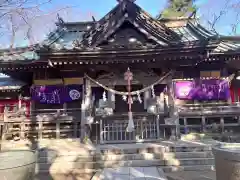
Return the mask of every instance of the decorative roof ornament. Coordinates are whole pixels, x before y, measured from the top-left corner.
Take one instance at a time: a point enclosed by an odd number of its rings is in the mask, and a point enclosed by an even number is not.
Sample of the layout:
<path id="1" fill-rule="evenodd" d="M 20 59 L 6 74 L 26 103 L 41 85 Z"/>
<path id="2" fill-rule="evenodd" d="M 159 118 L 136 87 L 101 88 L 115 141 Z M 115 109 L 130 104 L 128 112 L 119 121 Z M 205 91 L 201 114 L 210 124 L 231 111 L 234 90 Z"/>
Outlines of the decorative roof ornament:
<path id="1" fill-rule="evenodd" d="M 62 19 L 58 13 L 57 12 L 57 16 L 58 24 L 64 24 L 63 17 Z"/>

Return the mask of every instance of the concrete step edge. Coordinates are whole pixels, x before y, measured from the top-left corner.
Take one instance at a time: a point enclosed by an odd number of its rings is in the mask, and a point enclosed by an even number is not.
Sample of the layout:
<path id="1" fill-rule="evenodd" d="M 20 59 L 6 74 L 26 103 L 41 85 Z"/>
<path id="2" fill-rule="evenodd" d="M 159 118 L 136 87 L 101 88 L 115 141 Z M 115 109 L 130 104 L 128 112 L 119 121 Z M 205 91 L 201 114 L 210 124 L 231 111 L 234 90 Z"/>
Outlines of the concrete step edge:
<path id="1" fill-rule="evenodd" d="M 101 170 L 102 169 L 82 169 L 74 168 L 70 170 L 72 171 L 70 172 L 73 172 L 83 174 L 91 174 Z M 60 169 L 53 169 L 49 170 L 36 170 L 36 174 L 40 173 L 44 173 L 59 174 L 63 174 L 65 173 L 58 170 Z"/>
<path id="2" fill-rule="evenodd" d="M 177 158 L 175 159 L 174 157 L 174 160 L 183 161 L 191 161 L 191 160 L 195 161 L 210 160 L 214 160 L 214 158 L 212 157 L 203 158 L 199 157 L 201 158 Z M 154 161 L 152 160 L 161 161 L 169 161 L 165 159 L 143 159 L 145 160 L 138 159 L 134 159 L 132 160 L 119 160 L 120 161 Z M 106 162 L 112 162 L 110 161 L 114 162 L 118 162 L 118 160 L 99 160 L 100 161 L 96 161 L 99 163 Z"/>
<path id="3" fill-rule="evenodd" d="M 184 165 L 176 166 L 172 166 L 168 165 L 170 166 L 160 166 L 158 167 L 162 168 L 163 171 L 167 173 L 170 172 L 188 171 L 198 170 L 199 171 L 214 170 L 215 170 L 215 169 L 214 165 Z"/>

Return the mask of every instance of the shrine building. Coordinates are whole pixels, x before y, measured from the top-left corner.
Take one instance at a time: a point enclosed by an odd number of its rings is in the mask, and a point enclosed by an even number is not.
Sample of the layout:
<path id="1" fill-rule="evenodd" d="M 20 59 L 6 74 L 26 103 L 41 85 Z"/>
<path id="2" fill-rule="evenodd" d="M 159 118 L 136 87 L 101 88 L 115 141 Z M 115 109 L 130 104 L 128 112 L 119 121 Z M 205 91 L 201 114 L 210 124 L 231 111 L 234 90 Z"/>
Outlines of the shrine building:
<path id="1" fill-rule="evenodd" d="M 239 104 L 240 96 L 240 66 L 239 61 L 240 53 L 240 38 L 235 36 L 222 36 L 203 27 L 195 17 L 156 20 L 134 2 L 129 0 L 120 1 L 113 9 L 98 21 L 82 22 L 66 22 L 59 17 L 54 31 L 41 43 L 29 47 L 0 50 L 0 72 L 4 74 L 4 78 L 0 78 L 0 104 L 1 114 L 0 119 L 2 138 L 8 139 L 17 136 L 24 138 L 32 137 L 41 138 L 83 138 L 87 136 L 95 143 L 137 142 L 154 141 L 158 139 L 180 138 L 181 134 L 192 132 L 210 132 L 214 123 L 217 127 L 219 132 L 229 131 L 233 132 L 237 131 L 240 124 L 240 108 Z"/>

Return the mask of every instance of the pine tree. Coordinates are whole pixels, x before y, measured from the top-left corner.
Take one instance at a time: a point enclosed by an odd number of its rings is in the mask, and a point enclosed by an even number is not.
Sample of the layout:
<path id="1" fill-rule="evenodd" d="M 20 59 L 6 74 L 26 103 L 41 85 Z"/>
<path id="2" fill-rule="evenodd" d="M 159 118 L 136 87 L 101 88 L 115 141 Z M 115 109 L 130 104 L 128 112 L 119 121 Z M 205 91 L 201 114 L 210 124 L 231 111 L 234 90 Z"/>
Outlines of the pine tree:
<path id="1" fill-rule="evenodd" d="M 163 10 L 164 11 L 160 14 L 159 18 L 167 18 L 184 17 L 189 16 L 195 12 L 196 12 L 196 8 L 193 3 L 193 0 L 168 0 L 168 4 L 167 8 Z"/>

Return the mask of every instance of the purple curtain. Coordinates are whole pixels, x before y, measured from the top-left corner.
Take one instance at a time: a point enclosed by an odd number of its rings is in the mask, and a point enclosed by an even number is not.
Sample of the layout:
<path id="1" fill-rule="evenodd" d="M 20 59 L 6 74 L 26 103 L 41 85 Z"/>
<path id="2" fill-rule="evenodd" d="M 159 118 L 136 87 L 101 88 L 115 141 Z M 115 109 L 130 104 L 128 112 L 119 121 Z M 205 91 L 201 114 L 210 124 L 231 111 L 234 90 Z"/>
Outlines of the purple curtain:
<path id="1" fill-rule="evenodd" d="M 196 79 L 192 81 L 179 81 L 175 82 L 175 95 L 178 99 L 189 100 L 227 100 L 230 96 L 230 92 L 229 88 L 228 81 L 220 79 L 214 79 L 206 80 Z"/>
<path id="2" fill-rule="evenodd" d="M 58 85 L 52 85 L 48 86 L 36 86 L 32 87 L 31 92 L 32 99 L 41 103 L 46 104 L 61 104 L 72 101 L 81 99 L 82 90 L 82 86 L 80 85 L 70 85 L 66 86 Z"/>

